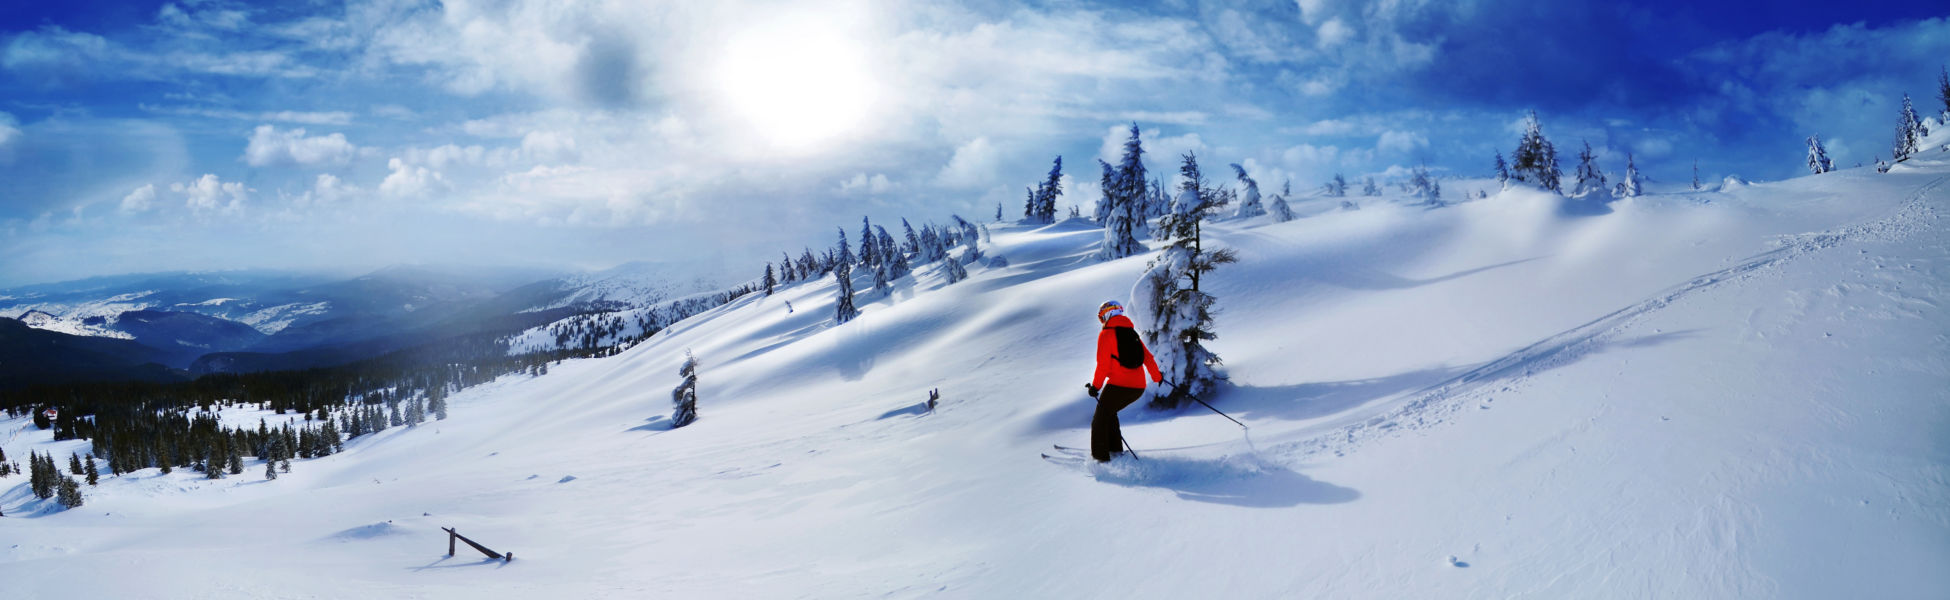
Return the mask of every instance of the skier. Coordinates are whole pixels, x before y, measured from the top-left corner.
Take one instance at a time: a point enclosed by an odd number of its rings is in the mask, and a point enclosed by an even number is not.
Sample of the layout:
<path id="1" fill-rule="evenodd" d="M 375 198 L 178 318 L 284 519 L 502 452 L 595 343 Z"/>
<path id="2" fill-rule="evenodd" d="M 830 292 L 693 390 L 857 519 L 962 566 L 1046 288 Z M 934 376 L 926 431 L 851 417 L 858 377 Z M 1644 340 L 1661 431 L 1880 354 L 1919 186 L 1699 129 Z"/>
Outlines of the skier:
<path id="1" fill-rule="evenodd" d="M 1162 383 L 1162 374 L 1152 355 L 1143 344 L 1119 301 L 1111 300 L 1100 305 L 1098 315 L 1102 328 L 1098 337 L 1095 374 L 1086 387 L 1089 394 L 1097 399 L 1097 407 L 1092 420 L 1091 454 L 1096 461 L 1105 462 L 1123 450 L 1122 438 L 1117 413 L 1140 398 L 1146 390 L 1145 370 L 1149 372 L 1151 382 Z"/>

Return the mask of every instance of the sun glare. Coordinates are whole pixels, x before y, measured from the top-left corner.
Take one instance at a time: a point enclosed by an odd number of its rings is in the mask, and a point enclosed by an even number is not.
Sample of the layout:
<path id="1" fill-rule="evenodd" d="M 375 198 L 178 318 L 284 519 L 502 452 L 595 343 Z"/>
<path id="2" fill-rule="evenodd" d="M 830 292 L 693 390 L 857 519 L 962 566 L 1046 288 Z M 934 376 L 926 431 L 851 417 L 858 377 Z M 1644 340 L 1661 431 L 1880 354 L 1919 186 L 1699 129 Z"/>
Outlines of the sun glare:
<path id="1" fill-rule="evenodd" d="M 876 87 L 864 46 L 833 27 L 801 21 L 790 25 L 751 29 L 732 38 L 718 67 L 719 84 L 733 113 L 750 124 L 762 137 L 783 148 L 803 149 L 844 136 L 860 128 L 875 99 Z"/>

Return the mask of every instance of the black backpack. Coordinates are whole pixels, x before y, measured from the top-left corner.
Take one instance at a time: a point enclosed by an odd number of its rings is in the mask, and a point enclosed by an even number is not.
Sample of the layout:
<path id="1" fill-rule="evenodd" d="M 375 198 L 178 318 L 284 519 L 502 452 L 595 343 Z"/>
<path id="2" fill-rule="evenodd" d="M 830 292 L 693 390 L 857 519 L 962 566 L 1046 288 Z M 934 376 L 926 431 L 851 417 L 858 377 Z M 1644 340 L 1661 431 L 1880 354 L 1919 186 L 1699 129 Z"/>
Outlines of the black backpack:
<path id="1" fill-rule="evenodd" d="M 1145 351 L 1137 333 L 1132 328 L 1124 327 L 1106 327 L 1113 330 L 1116 337 L 1117 349 L 1114 357 L 1120 366 L 1127 369 L 1134 369 L 1142 366 Z"/>

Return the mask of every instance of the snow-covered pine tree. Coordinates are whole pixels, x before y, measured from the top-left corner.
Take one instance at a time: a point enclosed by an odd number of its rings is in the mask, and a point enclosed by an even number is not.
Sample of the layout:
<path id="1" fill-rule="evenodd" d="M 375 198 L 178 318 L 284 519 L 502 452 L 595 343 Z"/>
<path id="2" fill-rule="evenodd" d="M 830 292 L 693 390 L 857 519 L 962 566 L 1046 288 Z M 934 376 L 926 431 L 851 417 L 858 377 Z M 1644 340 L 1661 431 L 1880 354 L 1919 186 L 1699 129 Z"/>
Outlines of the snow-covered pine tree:
<path id="1" fill-rule="evenodd" d="M 1439 183 L 1429 172 L 1425 166 L 1418 165 L 1411 170 L 1411 179 L 1409 185 L 1411 195 L 1427 204 L 1437 205 L 1441 204 Z"/>
<path id="2" fill-rule="evenodd" d="M 1699 175 L 1697 160 L 1694 160 L 1692 167 L 1693 175 L 1691 184 L 1692 190 L 1697 191 L 1701 190 L 1702 186 Z"/>
<path id="3" fill-rule="evenodd" d="M 896 280 L 907 275 L 911 269 L 907 257 L 900 250 L 893 238 L 884 227 L 876 226 L 877 235 L 883 260 L 888 266 L 888 280 Z"/>
<path id="4" fill-rule="evenodd" d="M 1940 67 L 1939 88 L 1939 99 L 1942 106 L 1939 121 L 1942 124 L 1950 124 L 1950 68 Z"/>
<path id="5" fill-rule="evenodd" d="M 1114 170 L 1104 162 L 1104 202 L 1100 205 L 1109 216 L 1104 222 L 1104 240 L 1100 246 L 1098 258 L 1107 261 L 1132 256 L 1145 250 L 1142 244 L 1135 236 L 1141 225 L 1140 209 L 1137 205 L 1142 188 L 1131 185 L 1127 178 L 1130 174 L 1124 166 Z M 1122 162 L 1126 166 L 1136 163 L 1137 175 L 1142 176 L 1142 166 L 1136 157 L 1142 153 L 1136 126 L 1132 125 L 1132 138 L 1125 144 L 1126 153 Z"/>
<path id="6" fill-rule="evenodd" d="M 922 264 L 929 264 L 939 259 L 943 252 L 943 244 L 940 237 L 931 225 L 924 225 L 918 240 L 916 258 Z"/>
<path id="7" fill-rule="evenodd" d="M 867 266 L 875 266 L 878 262 L 877 240 L 875 237 L 873 228 L 868 218 L 863 215 L 860 247 L 858 259 L 860 265 Z"/>
<path id="8" fill-rule="evenodd" d="M 94 455 L 92 454 L 86 458 L 85 467 L 85 473 L 86 483 L 91 486 L 97 485 L 99 478 L 99 472 L 97 468 Z"/>
<path id="9" fill-rule="evenodd" d="M 1003 220 L 1003 207 L 1001 202 L 997 202 L 996 209 L 994 220 L 999 223 Z"/>
<path id="10" fill-rule="evenodd" d="M 1292 220 L 1296 217 L 1286 199 L 1290 193 L 1290 179 L 1283 182 L 1280 194 L 1276 195 L 1270 204 L 1270 211 L 1277 222 L 1287 222 Z"/>
<path id="11" fill-rule="evenodd" d="M 1832 170 L 1832 163 L 1827 155 L 1818 135 L 1811 135 L 1806 140 L 1808 145 L 1807 166 L 1813 174 L 1822 174 Z"/>
<path id="12" fill-rule="evenodd" d="M 1229 249 L 1209 252 L 1203 250 L 1201 224 L 1208 211 L 1215 209 L 1214 195 L 1203 188 L 1194 156 L 1188 152 L 1180 169 L 1185 181 L 1163 226 L 1170 240 L 1134 287 L 1133 303 L 1149 313 L 1149 322 L 1140 324 L 1165 379 L 1176 385 L 1168 391 L 1154 396 L 1153 405 L 1174 408 L 1191 396 L 1201 395 L 1210 390 L 1219 377 L 1215 369 L 1221 360 L 1202 344 L 1217 337 L 1211 326 L 1215 298 L 1199 288 L 1201 277 L 1219 265 L 1236 261 L 1236 254 Z"/>
<path id="13" fill-rule="evenodd" d="M 1595 155 L 1592 151 L 1587 141 L 1583 141 L 1583 148 L 1578 156 L 1579 162 L 1576 173 L 1575 187 L 1572 196 L 1582 196 L 1589 193 L 1606 191 L 1609 187 L 1605 177 L 1595 165 Z"/>
<path id="14" fill-rule="evenodd" d="M 1231 166 L 1235 172 L 1237 178 L 1245 188 L 1243 193 L 1244 199 L 1240 204 L 1235 214 L 1235 218 L 1248 218 L 1260 216 L 1266 214 L 1256 180 L 1250 177 L 1241 164 L 1232 162 Z M 1341 179 L 1337 173 L 1336 180 Z"/>
<path id="15" fill-rule="evenodd" d="M 967 279 L 968 274 L 962 260 L 958 258 L 951 257 L 943 262 L 945 275 L 948 284 L 953 284 Z M 972 250 L 972 245 L 968 247 Z"/>
<path id="16" fill-rule="evenodd" d="M 693 353 L 687 348 L 684 361 L 678 372 L 683 381 L 673 390 L 673 401 L 674 409 L 671 418 L 673 428 L 682 427 L 694 422 L 697 417 L 696 409 L 697 361 Z"/>
<path id="17" fill-rule="evenodd" d="M 1100 195 L 1093 208 L 1093 216 L 1101 226 L 1108 227 L 1117 198 L 1118 187 L 1116 181 L 1116 169 L 1107 162 L 1099 159 L 1100 171 Z"/>
<path id="18" fill-rule="evenodd" d="M 891 290 L 890 264 L 886 260 L 874 265 L 865 267 L 872 270 L 873 282 L 873 290 L 877 293 L 883 293 Z"/>
<path id="19" fill-rule="evenodd" d="M 1899 162 L 1921 151 L 1921 139 L 1928 134 L 1927 128 L 1918 117 L 1914 110 L 1910 97 L 1904 93 L 1902 100 L 1897 133 L 1895 162 Z"/>
<path id="20" fill-rule="evenodd" d="M 773 294 L 777 282 L 774 271 L 773 266 L 768 263 L 765 269 L 761 283 L 764 295 L 769 296 Z"/>
<path id="21" fill-rule="evenodd" d="M 1144 246 L 1135 236 L 1140 227 L 1140 219 L 1134 216 L 1137 207 L 1122 202 L 1111 207 L 1111 217 L 1105 229 L 1105 236 L 1098 255 L 1101 260 L 1112 260 L 1135 255 L 1144 251 Z"/>
<path id="22" fill-rule="evenodd" d="M 69 468 L 70 474 L 79 475 L 83 473 L 83 470 L 80 458 L 78 453 L 71 453 Z"/>
<path id="23" fill-rule="evenodd" d="M 1138 235 L 1144 233 L 1148 228 L 1145 205 L 1150 175 L 1143 162 L 1144 151 L 1138 126 L 1134 121 L 1130 130 L 1130 135 L 1123 148 L 1124 152 L 1118 165 L 1116 178 L 1118 203 L 1123 213 L 1122 217 L 1132 228 L 1130 239 L 1135 244 Z M 1143 249 L 1140 243 L 1135 251 L 1142 253 Z"/>
<path id="24" fill-rule="evenodd" d="M 267 459 L 265 462 L 265 473 L 264 478 L 267 480 L 273 480 L 277 479 L 277 473 L 274 460 Z"/>
<path id="25" fill-rule="evenodd" d="M 1035 195 L 1036 205 L 1035 223 L 1044 224 L 1055 223 L 1057 198 L 1061 196 L 1063 191 L 1061 186 L 1062 166 L 1062 159 L 1060 155 L 1054 158 L 1051 170 L 1047 173 L 1046 178 L 1039 186 Z"/>
<path id="26" fill-rule="evenodd" d="M 1364 176 L 1363 196 L 1380 196 L 1381 192 L 1380 188 L 1376 183 L 1372 176 Z"/>
<path id="27" fill-rule="evenodd" d="M 1498 150 L 1495 155 L 1494 166 L 1494 170 L 1495 178 L 1499 185 L 1506 189 L 1511 176 L 1506 161 Z"/>
<path id="28" fill-rule="evenodd" d="M 1628 162 L 1624 181 L 1621 182 L 1623 189 L 1623 197 L 1637 197 L 1643 194 L 1642 185 L 1642 179 L 1635 165 L 1635 160 L 1632 154 L 1628 152 Z"/>
<path id="29" fill-rule="evenodd" d="M 835 318 L 837 324 L 843 324 L 858 316 L 858 311 L 853 302 L 853 287 L 851 275 L 851 268 L 850 251 L 846 250 L 847 243 L 843 229 L 839 229 L 841 254 L 841 260 L 837 260 L 833 270 L 837 281 L 837 294 Z"/>
<path id="30" fill-rule="evenodd" d="M 1550 191 L 1561 193 L 1559 182 L 1561 173 L 1558 169 L 1554 145 L 1542 134 L 1540 121 L 1535 111 L 1530 111 L 1526 117 L 1525 130 L 1518 147 L 1512 157 L 1512 168 L 1511 179 L 1522 182 L 1533 182 Z"/>
<path id="31" fill-rule="evenodd" d="M 1345 197 L 1348 189 L 1348 185 L 1344 177 L 1340 173 L 1336 173 L 1327 185 L 1329 197 Z"/>
<path id="32" fill-rule="evenodd" d="M 904 217 L 902 219 L 902 224 L 904 231 L 905 246 L 903 248 L 905 253 L 913 255 L 915 259 L 920 259 L 920 240 L 915 230 Z"/>

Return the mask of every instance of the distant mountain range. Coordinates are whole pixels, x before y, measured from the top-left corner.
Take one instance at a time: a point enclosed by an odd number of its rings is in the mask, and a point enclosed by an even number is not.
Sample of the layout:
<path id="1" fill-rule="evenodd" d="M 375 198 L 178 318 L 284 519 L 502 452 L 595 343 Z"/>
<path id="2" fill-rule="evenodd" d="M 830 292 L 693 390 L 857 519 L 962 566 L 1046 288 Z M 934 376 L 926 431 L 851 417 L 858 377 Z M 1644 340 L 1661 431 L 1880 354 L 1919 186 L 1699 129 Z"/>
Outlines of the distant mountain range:
<path id="1" fill-rule="evenodd" d="M 335 365 L 458 337 L 519 331 L 578 314 L 629 309 L 717 287 L 708 281 L 677 282 L 679 268 L 663 264 L 638 262 L 589 273 L 562 274 L 526 269 L 393 266 L 351 279 L 284 271 L 248 271 L 122 275 L 0 290 L 0 389 L 50 381 L 187 378 L 209 373 L 262 371 Z"/>

